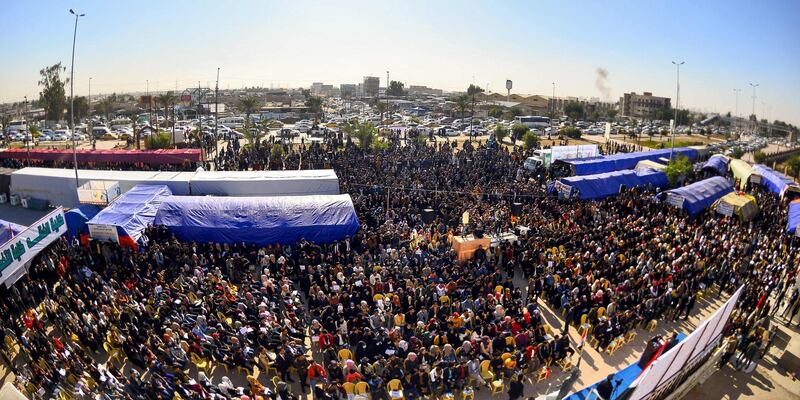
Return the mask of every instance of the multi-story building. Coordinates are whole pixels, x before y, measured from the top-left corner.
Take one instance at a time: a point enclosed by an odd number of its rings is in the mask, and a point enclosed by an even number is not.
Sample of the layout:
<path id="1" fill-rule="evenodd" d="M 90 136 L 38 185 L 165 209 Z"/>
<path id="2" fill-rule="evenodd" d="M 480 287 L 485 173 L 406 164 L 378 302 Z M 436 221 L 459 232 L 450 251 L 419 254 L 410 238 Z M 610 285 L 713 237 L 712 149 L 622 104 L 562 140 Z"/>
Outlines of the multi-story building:
<path id="1" fill-rule="evenodd" d="M 602 114 L 606 113 L 617 108 L 617 103 L 602 101 L 597 98 L 586 98 L 572 97 L 554 98 L 550 97 L 548 104 L 548 113 L 554 113 L 558 115 L 563 115 L 566 104 L 575 102 L 581 104 L 583 107 L 584 111 L 587 115 L 596 112 Z"/>
<path id="2" fill-rule="evenodd" d="M 322 82 L 313 82 L 311 86 L 310 90 L 312 94 L 317 95 L 319 95 L 322 91 L 324 86 Z"/>
<path id="3" fill-rule="evenodd" d="M 428 88 L 430 87 L 419 85 L 410 85 L 408 88 L 408 95 L 424 95 L 441 96 L 444 92 L 440 89 Z"/>
<path id="4" fill-rule="evenodd" d="M 667 110 L 671 109 L 671 99 L 667 97 L 663 97 L 653 96 L 651 92 L 645 92 L 641 95 L 633 93 L 626 93 L 620 98 L 619 105 L 619 111 L 622 116 L 626 116 L 640 118 L 647 118 L 652 117 L 657 110 Z"/>
<path id="5" fill-rule="evenodd" d="M 364 94 L 363 92 L 364 97 L 376 97 L 379 95 L 380 85 L 380 78 L 376 77 L 365 76 L 363 80 L 363 88 Z"/>
<path id="6" fill-rule="evenodd" d="M 340 94 L 342 98 L 352 98 L 356 96 L 358 88 L 356 84 L 341 84 L 340 87 Z"/>

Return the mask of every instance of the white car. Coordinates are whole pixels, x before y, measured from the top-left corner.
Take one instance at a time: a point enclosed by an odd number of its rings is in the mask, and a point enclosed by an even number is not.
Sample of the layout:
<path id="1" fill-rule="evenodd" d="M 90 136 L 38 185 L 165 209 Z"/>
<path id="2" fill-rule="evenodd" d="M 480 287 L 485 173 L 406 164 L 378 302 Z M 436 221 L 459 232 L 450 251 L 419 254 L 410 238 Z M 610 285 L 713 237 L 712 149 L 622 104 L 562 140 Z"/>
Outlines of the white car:
<path id="1" fill-rule="evenodd" d="M 57 141 L 62 141 L 67 140 L 70 138 L 70 134 L 69 130 L 60 129 L 62 130 L 57 130 L 53 132 L 52 140 Z"/>

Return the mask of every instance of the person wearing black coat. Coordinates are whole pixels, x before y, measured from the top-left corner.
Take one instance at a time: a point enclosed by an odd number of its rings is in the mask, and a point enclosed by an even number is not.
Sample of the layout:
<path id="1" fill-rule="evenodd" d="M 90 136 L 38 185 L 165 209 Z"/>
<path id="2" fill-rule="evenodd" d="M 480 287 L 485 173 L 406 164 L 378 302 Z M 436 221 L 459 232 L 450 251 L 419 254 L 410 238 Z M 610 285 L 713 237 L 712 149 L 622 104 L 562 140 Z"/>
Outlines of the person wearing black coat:
<path id="1" fill-rule="evenodd" d="M 509 386 L 508 392 L 507 392 L 509 396 L 509 400 L 514 400 L 518 399 L 523 396 L 524 389 L 524 385 L 520 381 L 518 376 L 514 376 L 511 380 Z"/>

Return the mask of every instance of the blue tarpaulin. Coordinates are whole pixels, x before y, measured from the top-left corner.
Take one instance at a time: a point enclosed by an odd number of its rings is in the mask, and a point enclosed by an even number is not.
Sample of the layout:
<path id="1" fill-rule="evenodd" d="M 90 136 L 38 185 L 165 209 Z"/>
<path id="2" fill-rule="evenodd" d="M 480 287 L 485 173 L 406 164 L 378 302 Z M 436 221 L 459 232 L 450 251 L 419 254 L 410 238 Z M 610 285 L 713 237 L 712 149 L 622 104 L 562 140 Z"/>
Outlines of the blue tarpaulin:
<path id="1" fill-rule="evenodd" d="M 670 158 L 671 149 L 656 150 L 628 153 L 620 153 L 599 158 L 563 160 L 558 160 L 571 166 L 574 175 L 590 175 L 610 172 L 628 169 L 634 169 L 639 161 L 646 160 L 657 161 L 661 158 Z M 674 148 L 674 156 L 681 155 L 686 156 L 691 161 L 695 160 L 698 156 L 698 150 L 690 148 Z"/>
<path id="2" fill-rule="evenodd" d="M 792 201 L 789 205 L 788 212 L 787 233 L 796 234 L 797 228 L 800 224 L 800 199 Z"/>
<path id="3" fill-rule="evenodd" d="M 179 239 L 185 241 L 255 244 L 261 246 L 274 243 L 291 244 L 303 239 L 317 243 L 328 243 L 343 239 L 356 233 L 360 227 L 350 195 L 316 195 L 310 196 L 248 197 L 212 197 L 172 196 L 163 202 L 156 215 L 155 224 L 165 226 Z"/>
<path id="4" fill-rule="evenodd" d="M 761 183 L 770 191 L 782 197 L 788 191 L 800 192 L 800 188 L 797 183 L 787 176 L 764 165 L 757 164 L 753 166 L 753 170 L 762 177 Z"/>
<path id="5" fill-rule="evenodd" d="M 729 159 L 722 155 L 717 154 L 710 157 L 708 161 L 703 165 L 702 170 L 710 170 L 719 175 L 725 175 L 728 169 Z"/>
<path id="6" fill-rule="evenodd" d="M 570 195 L 576 194 L 582 200 L 594 200 L 616 195 L 620 193 L 620 188 L 623 184 L 628 188 L 647 186 L 660 187 L 662 188 L 668 186 L 668 180 L 665 173 L 649 169 L 645 169 L 639 172 L 631 170 L 616 171 L 608 173 L 561 178 L 559 181 L 562 188 L 566 186 L 570 188 Z"/>
<path id="7" fill-rule="evenodd" d="M 679 188 L 670 190 L 666 192 L 667 202 L 686 210 L 690 216 L 694 216 L 700 213 L 705 209 L 711 206 L 716 200 L 733 191 L 733 187 L 730 181 L 725 178 L 719 176 L 710 178 Z"/>
<path id="8" fill-rule="evenodd" d="M 5 243 L 28 227 L 21 225 L 8 221 L 0 220 L 0 245 Z"/>
<path id="9" fill-rule="evenodd" d="M 67 226 L 67 231 L 66 235 L 70 238 L 73 238 L 81 234 L 88 234 L 87 222 L 96 216 L 100 212 L 101 208 L 95 205 L 87 204 L 65 212 L 65 218 Z"/>
<path id="10" fill-rule="evenodd" d="M 88 222 L 86 224 L 107 225 L 116 226 L 120 243 L 136 248 L 145 228 L 153 222 L 160 204 L 165 199 L 173 194 L 167 185 L 137 185 L 130 190 L 120 196 Z"/>

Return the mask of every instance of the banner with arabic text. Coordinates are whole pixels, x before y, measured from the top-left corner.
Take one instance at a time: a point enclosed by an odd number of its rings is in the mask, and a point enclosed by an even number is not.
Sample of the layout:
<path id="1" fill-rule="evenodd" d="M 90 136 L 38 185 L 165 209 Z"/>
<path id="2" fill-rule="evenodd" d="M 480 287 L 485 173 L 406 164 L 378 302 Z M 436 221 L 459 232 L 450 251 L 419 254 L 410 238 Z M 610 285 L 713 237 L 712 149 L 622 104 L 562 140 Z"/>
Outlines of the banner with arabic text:
<path id="1" fill-rule="evenodd" d="M 59 207 L 12 238 L 0 247 L 0 284 L 4 284 L 8 287 L 14 283 L 27 272 L 25 265 L 41 251 L 64 234 L 67 230 L 63 209 Z"/>

